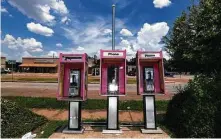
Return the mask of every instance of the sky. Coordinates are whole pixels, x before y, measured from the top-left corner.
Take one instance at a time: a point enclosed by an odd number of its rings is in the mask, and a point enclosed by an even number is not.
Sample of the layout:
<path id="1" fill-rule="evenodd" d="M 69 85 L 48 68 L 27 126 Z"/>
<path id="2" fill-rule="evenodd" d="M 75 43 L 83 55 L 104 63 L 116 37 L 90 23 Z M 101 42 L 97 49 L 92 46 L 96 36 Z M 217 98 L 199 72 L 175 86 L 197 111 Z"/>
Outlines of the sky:
<path id="1" fill-rule="evenodd" d="M 61 53 L 86 53 L 90 56 L 97 55 L 99 58 L 99 49 L 112 49 L 112 5 L 115 4 L 116 8 L 115 30 L 116 34 L 115 38 L 116 42 L 116 49 L 122 50 L 127 49 L 127 58 L 135 57 L 136 50 L 157 51 L 164 50 L 164 45 L 162 42 L 162 38 L 168 34 L 169 30 L 173 27 L 173 23 L 177 17 L 181 15 L 182 11 L 187 10 L 187 7 L 191 5 L 191 0 L 107 0 L 1 0 L 1 56 L 6 56 L 7 60 L 14 60 L 21 61 L 22 57 L 48 57 L 57 56 Z M 167 53 L 163 51 L 164 57 L 168 59 L 169 57 Z"/>

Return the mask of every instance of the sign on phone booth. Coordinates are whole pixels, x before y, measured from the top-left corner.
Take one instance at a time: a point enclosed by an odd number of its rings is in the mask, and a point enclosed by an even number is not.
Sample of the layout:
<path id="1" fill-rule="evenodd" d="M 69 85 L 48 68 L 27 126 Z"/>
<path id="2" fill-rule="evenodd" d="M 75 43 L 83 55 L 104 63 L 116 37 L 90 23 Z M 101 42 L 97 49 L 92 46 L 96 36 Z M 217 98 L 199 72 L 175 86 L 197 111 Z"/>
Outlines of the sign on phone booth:
<path id="1" fill-rule="evenodd" d="M 126 88 L 126 50 L 100 50 L 100 59 L 101 57 L 100 64 L 100 68 L 101 72 L 100 80 L 101 86 L 100 91 L 100 95 L 107 96 L 124 96 L 126 91 L 125 86 Z"/>
<path id="2" fill-rule="evenodd" d="M 136 57 L 137 59 L 137 94 L 143 96 L 144 108 L 144 129 L 142 129 L 142 133 L 151 133 L 149 132 L 158 133 L 162 133 L 162 131 L 161 130 L 157 130 L 156 121 L 155 97 L 155 95 L 160 94 L 164 94 L 165 92 L 164 76 L 163 59 L 162 51 L 154 52 L 156 51 L 137 51 Z"/>
<path id="3" fill-rule="evenodd" d="M 103 133 L 122 133 L 122 132 L 119 127 L 118 120 L 119 95 L 120 96 L 124 96 L 126 92 L 126 50 L 100 50 L 100 75 L 101 73 L 100 80 L 100 86 L 101 84 L 100 91 L 100 95 L 104 96 L 108 96 L 107 113 L 107 125 L 106 130 L 103 130 Z"/>
<path id="4" fill-rule="evenodd" d="M 69 105 L 68 126 L 62 131 L 65 133 L 83 133 L 83 130 L 81 126 L 81 101 L 85 101 L 87 98 L 87 93 L 88 89 L 87 85 L 88 65 L 88 58 L 86 53 L 82 54 L 64 54 L 60 53 L 59 60 L 59 69 L 58 73 L 59 73 L 58 85 L 57 100 L 69 101 Z"/>

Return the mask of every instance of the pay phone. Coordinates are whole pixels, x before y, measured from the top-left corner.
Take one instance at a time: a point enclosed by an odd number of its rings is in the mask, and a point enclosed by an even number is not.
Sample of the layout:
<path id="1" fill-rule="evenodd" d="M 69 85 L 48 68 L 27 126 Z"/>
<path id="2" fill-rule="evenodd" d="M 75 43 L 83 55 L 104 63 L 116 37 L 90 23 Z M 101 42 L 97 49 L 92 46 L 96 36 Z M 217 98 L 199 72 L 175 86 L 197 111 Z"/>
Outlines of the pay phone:
<path id="1" fill-rule="evenodd" d="M 81 95 L 80 94 L 80 90 L 81 92 L 80 88 L 81 84 L 80 83 L 80 76 L 81 78 L 80 70 L 71 69 L 70 72 L 70 78 L 69 93 L 69 97 L 73 97 Z"/>
<path id="2" fill-rule="evenodd" d="M 153 93 L 154 91 L 154 71 L 152 67 L 144 67 L 143 72 L 143 79 L 144 83 L 143 81 L 144 85 L 143 84 L 144 87 L 144 93 Z"/>
<path id="3" fill-rule="evenodd" d="M 86 100 L 87 98 L 87 93 L 88 89 L 87 85 L 88 67 L 88 58 L 86 53 L 82 54 L 64 54 L 60 53 L 59 60 L 59 72 L 58 70 L 59 76 L 58 85 L 57 100 L 69 101 L 68 125 L 64 128 L 62 132 L 65 133 L 83 133 L 84 129 L 82 128 L 81 121 L 81 102 Z"/>
<path id="4" fill-rule="evenodd" d="M 125 96 L 126 90 L 126 50 L 100 50 L 100 85 L 101 83 L 100 90 L 100 95 L 106 96 L 108 97 L 107 110 L 107 125 L 106 130 L 103 130 L 103 133 L 120 133 L 122 132 L 119 127 L 118 120 L 119 97 L 120 96 Z"/>
<path id="5" fill-rule="evenodd" d="M 100 74 L 101 74 L 100 78 L 100 82 L 101 86 L 100 87 L 100 94 L 106 96 L 124 96 L 126 92 L 126 51 L 124 50 L 100 50 L 100 59 L 101 57 L 100 64 Z"/>
<path id="6" fill-rule="evenodd" d="M 162 133 L 157 127 L 156 122 L 156 118 L 155 99 L 155 95 L 165 93 L 164 76 L 163 62 L 163 58 L 162 51 L 157 52 L 149 51 L 138 51 L 136 56 L 137 58 L 137 63 L 136 61 L 137 67 L 137 91 L 138 95 L 142 95 L 144 104 L 143 110 L 144 118 L 144 129 L 141 129 L 142 133 L 152 133 L 150 132 L 157 133 Z"/>
<path id="7" fill-rule="evenodd" d="M 118 94 L 119 92 L 119 67 L 117 66 L 109 66 L 107 71 L 108 77 L 108 92 L 107 90 L 108 94 L 112 95 L 110 94 Z"/>

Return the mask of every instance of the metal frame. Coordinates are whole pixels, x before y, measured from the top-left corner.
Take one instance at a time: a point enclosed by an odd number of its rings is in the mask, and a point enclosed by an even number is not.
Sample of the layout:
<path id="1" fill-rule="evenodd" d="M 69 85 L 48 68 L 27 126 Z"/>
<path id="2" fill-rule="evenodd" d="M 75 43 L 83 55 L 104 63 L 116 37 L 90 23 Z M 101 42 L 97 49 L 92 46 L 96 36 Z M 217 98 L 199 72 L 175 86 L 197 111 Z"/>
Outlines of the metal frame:
<path id="1" fill-rule="evenodd" d="M 68 117 L 68 129 L 73 130 L 81 130 L 81 102 L 77 101 L 73 101 L 76 103 L 78 103 L 78 127 L 76 128 L 71 128 L 70 125 L 70 115 L 71 107 L 70 106 L 72 102 L 70 100 L 69 104 L 69 108 Z"/>
<path id="2" fill-rule="evenodd" d="M 119 96 L 108 96 L 107 99 L 108 100 L 107 105 L 107 118 L 106 125 L 107 125 L 106 129 L 109 130 L 119 130 L 120 129 L 119 126 Z M 109 121 L 108 123 L 109 119 L 109 112 L 112 113 L 114 112 L 109 111 L 109 104 L 110 106 L 109 102 L 109 98 L 110 98 L 113 97 L 117 99 L 117 109 L 116 118 L 116 122 L 117 128 L 109 128 Z"/>
<path id="3" fill-rule="evenodd" d="M 155 99 L 155 95 L 143 95 L 143 111 L 144 117 L 143 115 L 144 121 L 144 129 L 157 129 L 156 120 L 156 110 Z M 154 114 L 155 128 L 147 128 L 147 127 L 146 124 L 147 126 L 146 112 L 146 99 L 145 98 L 147 97 L 153 97 L 154 105 Z"/>

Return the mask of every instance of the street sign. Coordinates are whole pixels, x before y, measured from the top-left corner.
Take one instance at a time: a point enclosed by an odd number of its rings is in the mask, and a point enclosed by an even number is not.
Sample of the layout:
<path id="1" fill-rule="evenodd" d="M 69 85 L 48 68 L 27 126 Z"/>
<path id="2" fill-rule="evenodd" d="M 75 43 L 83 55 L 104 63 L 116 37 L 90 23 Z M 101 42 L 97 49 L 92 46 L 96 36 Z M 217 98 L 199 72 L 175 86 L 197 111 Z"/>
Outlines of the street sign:
<path id="1" fill-rule="evenodd" d="M 16 60 L 8 60 L 8 64 L 16 64 Z"/>

